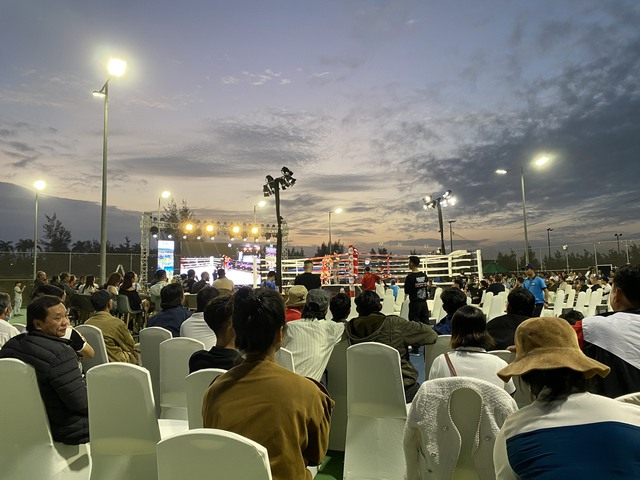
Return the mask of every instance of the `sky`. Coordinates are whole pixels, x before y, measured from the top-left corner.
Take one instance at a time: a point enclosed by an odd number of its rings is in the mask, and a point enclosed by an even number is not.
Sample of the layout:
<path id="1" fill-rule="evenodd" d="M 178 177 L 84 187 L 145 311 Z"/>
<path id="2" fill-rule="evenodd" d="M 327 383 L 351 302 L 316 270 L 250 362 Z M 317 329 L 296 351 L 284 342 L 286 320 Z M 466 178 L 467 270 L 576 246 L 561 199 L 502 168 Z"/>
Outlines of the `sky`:
<path id="1" fill-rule="evenodd" d="M 523 239 L 520 171 L 524 168 L 529 241 L 533 247 L 547 246 L 547 228 L 553 228 L 552 245 L 615 241 L 614 232 L 626 239 L 640 238 L 638 179 L 640 175 L 640 3 L 634 0 L 481 0 L 428 1 L 420 0 L 283 0 L 185 1 L 2 0 L 0 11 L 0 191 L 0 214 L 6 221 L 0 240 L 33 237 L 35 179 L 48 183 L 39 200 L 39 223 L 55 212 L 77 241 L 100 237 L 103 102 L 90 95 L 105 83 L 109 57 L 127 60 L 127 73 L 109 82 L 108 236 L 116 244 L 128 237 L 139 242 L 140 212 L 157 210 L 160 193 L 168 189 L 178 203 L 184 199 L 201 220 L 250 222 L 267 174 L 279 176 L 282 165 L 293 171 L 298 183 L 281 194 L 282 215 L 289 225 L 289 245 L 313 248 L 328 239 L 328 213 L 341 206 L 345 212 L 332 215 L 332 238 L 365 249 L 384 247 L 395 252 L 433 250 L 439 243 L 437 212 L 422 209 L 422 197 L 451 189 L 459 202 L 442 210 L 448 249 L 450 219 L 456 249 L 522 248 Z M 276 222 L 272 196 L 257 212 L 260 223 Z M 552 160 L 539 170 L 532 161 L 544 154 Z M 497 167 L 509 170 L 506 176 L 495 175 Z"/>

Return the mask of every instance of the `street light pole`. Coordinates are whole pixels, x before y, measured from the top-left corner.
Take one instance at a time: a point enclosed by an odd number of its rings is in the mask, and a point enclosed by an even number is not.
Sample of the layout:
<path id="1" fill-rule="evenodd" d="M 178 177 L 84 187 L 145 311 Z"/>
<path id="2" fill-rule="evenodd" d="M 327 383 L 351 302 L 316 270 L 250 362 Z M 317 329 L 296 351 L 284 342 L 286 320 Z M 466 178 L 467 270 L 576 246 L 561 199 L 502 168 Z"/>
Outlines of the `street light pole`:
<path id="1" fill-rule="evenodd" d="M 524 168 L 525 167 L 521 166 L 521 187 L 522 199 L 523 221 L 524 230 L 525 248 L 525 264 L 528 265 L 529 263 L 529 250 L 528 233 L 527 226 L 526 209 L 525 186 Z"/>
<path id="2" fill-rule="evenodd" d="M 563 245 L 562 247 L 565 252 L 566 262 L 566 270 L 567 274 L 569 273 L 570 269 L 569 265 L 568 250 L 568 245 Z"/>
<path id="3" fill-rule="evenodd" d="M 121 76 L 126 68 L 126 63 L 118 59 L 110 59 L 108 67 L 109 76 L 100 91 L 93 91 L 94 96 L 104 97 L 104 117 L 103 140 L 102 179 L 101 217 L 100 256 L 100 277 L 102 284 L 106 283 L 106 258 L 107 236 L 107 168 L 108 146 L 108 110 L 109 82 L 112 76 Z"/>
<path id="4" fill-rule="evenodd" d="M 529 264 L 529 249 L 528 234 L 526 212 L 525 180 L 524 173 L 524 165 L 521 165 L 521 189 L 522 199 L 523 221 L 524 230 L 525 248 L 525 264 Z M 550 158 L 546 156 L 542 156 L 533 162 L 535 165 L 539 167 L 545 164 L 550 161 Z M 501 168 L 497 170 L 496 169 L 496 173 L 502 175 L 506 174 L 510 171 L 505 169 Z"/>
<path id="5" fill-rule="evenodd" d="M 550 238 L 550 232 L 554 230 L 553 228 L 547 228 L 548 244 L 548 261 L 552 260 L 551 259 L 551 255 Z"/>
<path id="6" fill-rule="evenodd" d="M 329 239 L 328 252 L 330 256 L 332 253 L 332 228 L 331 219 L 332 213 L 340 214 L 343 211 L 342 208 L 338 208 L 333 211 L 329 211 L 328 215 L 329 219 Z"/>
<path id="7" fill-rule="evenodd" d="M 451 220 L 447 222 L 449 223 L 450 242 L 450 252 L 453 252 L 453 239 L 452 241 L 453 236 L 452 229 L 452 224 L 456 222 L 456 220 Z"/>
<path id="8" fill-rule="evenodd" d="M 257 223 L 257 213 L 256 211 L 257 207 L 263 207 L 267 204 L 266 203 L 264 200 L 260 200 L 257 204 L 253 206 L 253 225 L 255 226 Z"/>
<path id="9" fill-rule="evenodd" d="M 617 233 L 613 235 L 616 237 L 617 241 L 617 246 L 618 254 L 622 253 L 621 252 L 620 245 L 620 237 L 623 235 Z"/>
<path id="10" fill-rule="evenodd" d="M 104 96 L 104 117 L 103 140 L 102 178 L 101 218 L 100 257 L 100 277 L 102 284 L 106 283 L 106 253 L 107 231 L 107 173 L 108 129 L 108 86 L 109 80 L 108 78 L 102 89 Z"/>
<path id="11" fill-rule="evenodd" d="M 160 234 L 161 228 L 160 229 L 161 221 L 161 201 L 163 198 L 166 199 L 170 197 L 171 193 L 168 191 L 163 191 L 159 197 L 158 202 L 158 214 L 157 218 L 158 230 L 158 240 L 160 240 L 161 236 Z"/>
<path id="12" fill-rule="evenodd" d="M 34 183 L 35 191 L 35 211 L 34 226 L 33 267 L 33 278 L 35 279 L 37 275 L 37 256 L 38 234 L 38 204 L 39 196 L 38 192 L 44 189 L 46 185 L 44 181 L 40 180 Z"/>

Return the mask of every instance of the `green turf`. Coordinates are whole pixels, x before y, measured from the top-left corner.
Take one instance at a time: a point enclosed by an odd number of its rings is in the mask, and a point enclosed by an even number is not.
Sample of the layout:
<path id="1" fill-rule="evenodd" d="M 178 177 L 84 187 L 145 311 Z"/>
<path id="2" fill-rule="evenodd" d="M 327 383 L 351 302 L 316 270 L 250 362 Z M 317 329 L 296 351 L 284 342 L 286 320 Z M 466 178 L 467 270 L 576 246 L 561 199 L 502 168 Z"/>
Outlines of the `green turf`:
<path id="1" fill-rule="evenodd" d="M 315 479 L 319 480 L 342 480 L 343 476 L 344 452 L 334 451 L 329 450 Z"/>

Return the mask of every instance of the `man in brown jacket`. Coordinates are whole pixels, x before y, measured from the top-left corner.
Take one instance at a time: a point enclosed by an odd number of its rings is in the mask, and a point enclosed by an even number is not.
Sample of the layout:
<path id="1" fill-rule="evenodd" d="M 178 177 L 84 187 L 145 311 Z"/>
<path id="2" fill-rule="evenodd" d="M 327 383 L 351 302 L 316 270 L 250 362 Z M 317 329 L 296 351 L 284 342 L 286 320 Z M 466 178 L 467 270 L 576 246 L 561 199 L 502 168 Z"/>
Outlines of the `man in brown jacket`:
<path id="1" fill-rule="evenodd" d="M 139 356 L 134 347 L 134 342 L 132 337 L 124 322 L 110 314 L 113 307 L 113 301 L 109 293 L 105 290 L 99 290 L 92 294 L 90 299 L 95 312 L 85 323 L 96 327 L 102 331 L 109 361 L 114 362 L 123 362 L 135 364 L 139 364 Z"/>

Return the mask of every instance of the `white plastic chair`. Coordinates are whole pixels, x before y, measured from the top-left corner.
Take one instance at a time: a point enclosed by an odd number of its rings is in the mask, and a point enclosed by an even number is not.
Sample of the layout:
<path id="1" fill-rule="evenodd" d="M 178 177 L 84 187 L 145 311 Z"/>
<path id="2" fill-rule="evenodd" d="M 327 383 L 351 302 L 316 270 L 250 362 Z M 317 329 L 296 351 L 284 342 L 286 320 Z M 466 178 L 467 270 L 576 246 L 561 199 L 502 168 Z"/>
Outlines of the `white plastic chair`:
<path id="1" fill-rule="evenodd" d="M 402 436 L 407 413 L 399 353 L 393 348 L 380 343 L 367 342 L 351 346 L 347 350 L 347 403 L 348 419 L 346 437 L 344 469 L 344 480 L 364 479 L 395 480 L 404 478 L 405 468 L 402 445 Z"/>
<path id="2" fill-rule="evenodd" d="M 181 324 L 180 331 L 180 337 L 187 337 L 200 341 L 204 344 L 205 350 L 209 350 L 216 344 L 217 338 L 214 332 L 213 332 L 202 318 L 188 318 Z"/>
<path id="3" fill-rule="evenodd" d="M 156 455 L 155 446 L 161 438 L 187 429 L 187 422 L 162 421 L 162 428 L 156 418 L 154 401 L 149 372 L 142 367 L 121 362 L 115 362 L 97 366 L 91 369 L 86 375 L 88 392 L 92 466 L 91 480 L 155 480 L 157 476 Z"/>
<path id="4" fill-rule="evenodd" d="M 451 335 L 439 335 L 435 343 L 430 345 L 425 345 L 425 378 L 428 379 L 430 370 L 433 363 L 435 359 L 440 355 L 451 350 L 450 343 L 451 339 Z"/>
<path id="5" fill-rule="evenodd" d="M 409 300 L 407 299 L 402 302 L 400 310 L 399 316 L 407 320 L 409 319 Z"/>
<path id="6" fill-rule="evenodd" d="M 160 364 L 159 345 L 164 341 L 173 337 L 172 333 L 168 330 L 161 327 L 149 327 L 141 330 L 139 334 L 139 338 L 141 355 L 141 366 L 145 368 L 149 371 L 151 380 L 154 398 L 156 402 L 156 415 L 160 416 Z"/>
<path id="7" fill-rule="evenodd" d="M 109 363 L 109 361 L 102 331 L 97 327 L 90 325 L 83 324 L 76 327 L 76 330 L 84 337 L 87 342 L 94 350 L 94 358 L 82 358 L 81 361 L 85 373 L 92 367 L 106 363 Z"/>
<path id="8" fill-rule="evenodd" d="M 16 323 L 11 324 L 21 333 L 27 332 L 26 331 L 26 324 Z"/>
<path id="9" fill-rule="evenodd" d="M 358 315 L 356 308 L 355 299 L 354 297 L 351 297 L 351 308 L 350 313 L 348 319 L 349 320 L 357 317 Z"/>
<path id="10" fill-rule="evenodd" d="M 158 480 L 217 478 L 227 480 L 272 480 L 271 474 L 268 453 L 265 447 L 245 437 L 231 432 L 215 429 L 195 429 L 187 432 L 178 434 L 159 442 L 157 446 L 157 460 Z"/>
<path id="11" fill-rule="evenodd" d="M 501 292 L 497 295 L 495 295 L 491 301 L 491 303 L 487 317 L 487 322 L 493 319 L 506 313 L 506 292 Z"/>
<path id="12" fill-rule="evenodd" d="M 563 308 L 565 308 L 564 297 L 565 299 L 565 294 L 564 290 L 558 290 L 556 293 L 553 304 L 553 308 L 549 309 L 543 309 L 541 316 L 548 316 L 559 317 L 562 313 Z"/>
<path id="13" fill-rule="evenodd" d="M 394 313 L 395 309 L 395 300 L 393 294 L 393 290 L 387 289 L 384 295 L 382 307 L 382 313 L 386 315 L 390 315 Z"/>
<path id="14" fill-rule="evenodd" d="M 159 347 L 160 363 L 160 396 L 161 418 L 168 419 L 188 420 L 187 409 L 186 384 L 185 379 L 189 372 L 188 362 L 192 354 L 199 350 L 204 349 L 204 344 L 196 339 L 178 337 L 169 339 L 162 342 Z"/>
<path id="15" fill-rule="evenodd" d="M 53 441 L 44 405 L 40 394 L 35 371 L 33 367 L 17 359 L 7 358 L 0 360 L 0 376 L 5 387 L 0 390 L 0 478 L 5 479 L 49 479 L 62 480 L 73 479 L 84 480 L 89 479 L 90 461 L 86 445 L 66 445 Z"/>
<path id="16" fill-rule="evenodd" d="M 186 384 L 186 392 L 189 429 L 203 428 L 202 410 L 204 394 L 212 382 L 220 375 L 226 372 L 224 369 L 210 368 L 196 371 L 188 375 L 185 380 Z"/>
<path id="17" fill-rule="evenodd" d="M 629 403 L 640 406 L 640 392 L 635 392 L 627 394 L 615 398 L 615 400 L 626 403 Z"/>
<path id="18" fill-rule="evenodd" d="M 329 434 L 329 449 L 336 451 L 345 451 L 345 444 L 347 420 L 347 361 L 346 352 L 349 345 L 349 339 L 345 338 L 335 345 L 326 368 L 327 372 L 327 389 L 335 403 L 331 420 L 331 426 Z"/>
<path id="19" fill-rule="evenodd" d="M 592 292 L 589 300 L 588 307 L 584 313 L 585 317 L 590 317 L 596 315 L 597 311 L 597 307 L 602 304 L 603 292 L 602 288 L 599 289 Z"/>
<path id="20" fill-rule="evenodd" d="M 478 427 L 480 421 L 482 401 L 478 393 L 469 388 L 462 388 L 453 392 L 449 399 L 449 410 L 452 422 L 457 429 L 460 436 L 461 444 L 455 469 L 452 476 L 452 480 L 481 480 L 476 470 L 474 459 L 474 449 L 475 439 Z"/>
<path id="21" fill-rule="evenodd" d="M 565 308 L 571 308 L 573 309 L 574 307 L 576 292 L 574 289 L 569 289 L 571 290 L 566 291 L 565 306 Z"/>
<path id="22" fill-rule="evenodd" d="M 505 362 L 510 363 L 515 359 L 515 352 L 512 352 L 508 350 L 495 350 L 491 351 L 486 352 L 493 355 L 494 355 L 500 358 L 505 361 Z"/>
<path id="23" fill-rule="evenodd" d="M 403 439 L 407 470 L 407 479 L 449 478 L 455 480 L 475 480 L 495 478 L 493 459 L 495 436 L 487 430 L 489 424 L 480 422 L 484 415 L 491 415 L 500 428 L 506 417 L 517 409 L 514 401 L 503 389 L 482 380 L 462 377 L 449 377 L 427 381 L 422 385 L 411 406 Z M 482 403 L 483 396 L 491 398 L 492 402 Z M 442 468 L 441 472 L 426 470 L 434 467 Z M 442 437 L 438 432 L 446 432 Z M 435 440 L 428 435 L 436 435 Z M 443 476 L 451 470 L 452 474 Z"/>
<path id="24" fill-rule="evenodd" d="M 487 292 L 485 291 L 484 299 L 482 303 L 481 308 L 484 314 L 488 317 L 493 301 L 494 296 L 493 292 Z"/>
<path id="25" fill-rule="evenodd" d="M 284 348 L 281 348 L 276 352 L 275 357 L 276 363 L 285 368 L 295 373 L 295 365 L 293 357 L 292 352 Z"/>
<path id="26" fill-rule="evenodd" d="M 435 321 L 435 323 L 439 322 L 447 314 L 442 307 L 442 302 L 441 295 L 443 290 L 440 286 L 435 290 L 434 297 L 434 301 L 432 310 L 430 313 L 430 320 Z"/>
<path id="27" fill-rule="evenodd" d="M 576 302 L 574 308 L 576 310 L 582 313 L 586 307 L 587 303 L 586 298 L 587 293 L 585 292 L 579 292 L 577 295 Z"/>
<path id="28" fill-rule="evenodd" d="M 396 309 L 398 311 L 399 311 L 405 299 L 405 292 L 403 287 L 400 287 L 397 295 L 395 299 Z"/>

